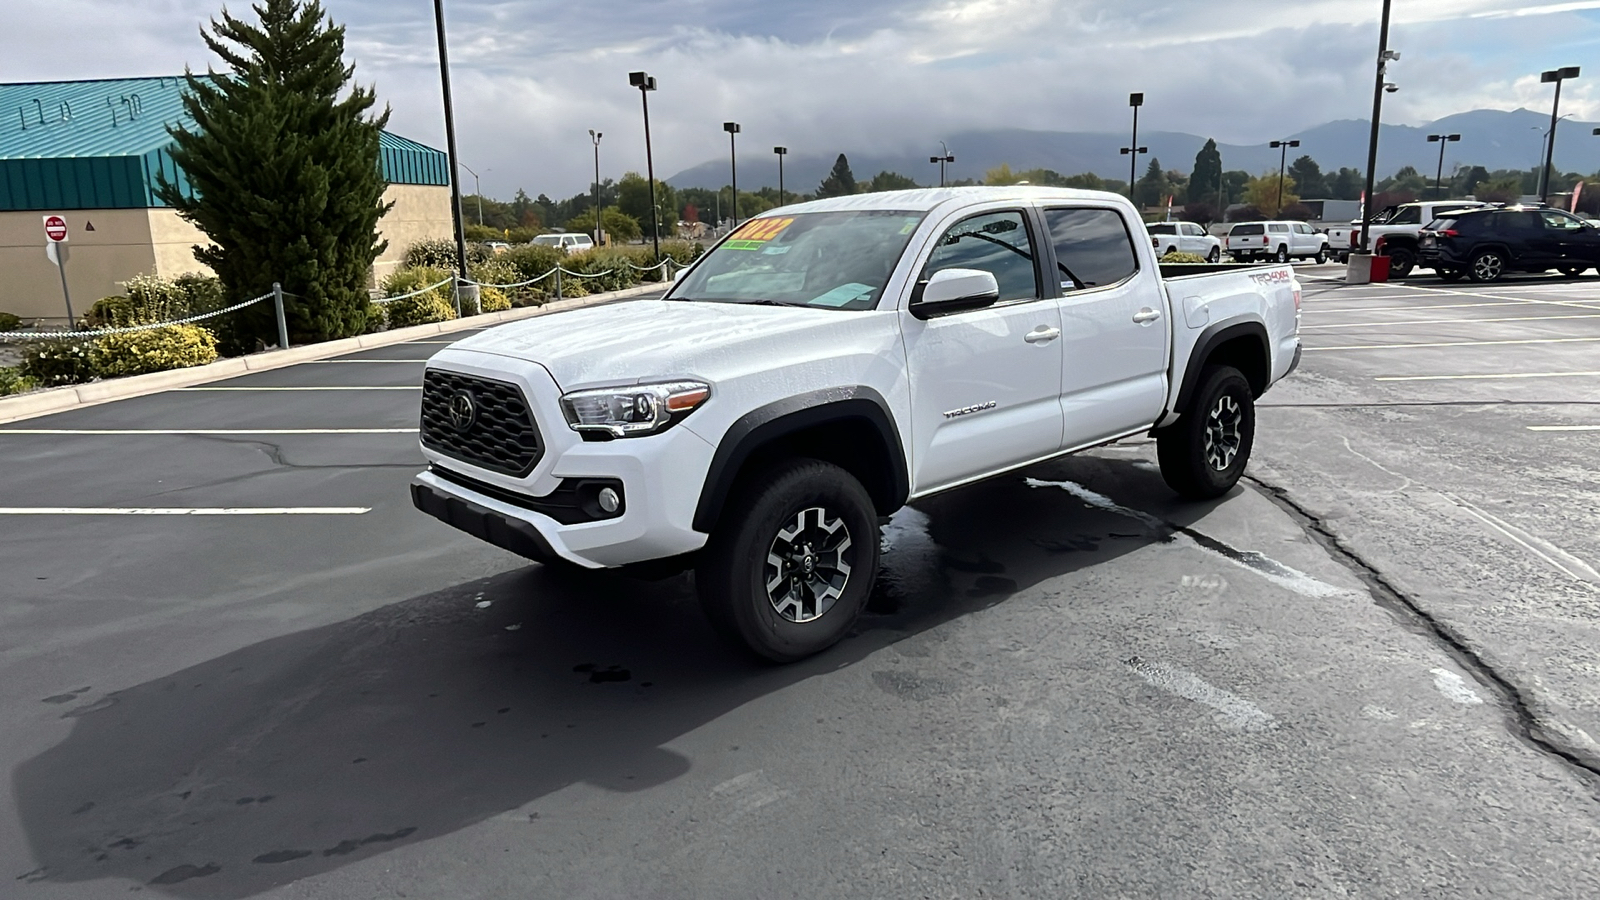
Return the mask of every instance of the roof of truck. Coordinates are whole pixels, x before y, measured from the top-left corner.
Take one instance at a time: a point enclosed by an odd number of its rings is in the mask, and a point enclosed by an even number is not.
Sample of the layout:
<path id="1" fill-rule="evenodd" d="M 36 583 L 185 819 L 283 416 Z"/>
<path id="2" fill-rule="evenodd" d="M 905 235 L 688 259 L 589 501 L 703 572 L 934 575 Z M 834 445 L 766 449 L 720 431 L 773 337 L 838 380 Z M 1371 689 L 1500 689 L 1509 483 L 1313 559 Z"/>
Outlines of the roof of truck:
<path id="1" fill-rule="evenodd" d="M 1111 202 L 1129 205 L 1125 197 L 1108 192 L 1026 185 L 983 186 L 932 188 L 858 194 L 815 200 L 783 207 L 783 213 L 853 210 L 867 211 L 884 210 L 916 212 L 926 212 L 951 202 L 962 205 L 1011 200 L 1026 202 L 1045 200 Z"/>

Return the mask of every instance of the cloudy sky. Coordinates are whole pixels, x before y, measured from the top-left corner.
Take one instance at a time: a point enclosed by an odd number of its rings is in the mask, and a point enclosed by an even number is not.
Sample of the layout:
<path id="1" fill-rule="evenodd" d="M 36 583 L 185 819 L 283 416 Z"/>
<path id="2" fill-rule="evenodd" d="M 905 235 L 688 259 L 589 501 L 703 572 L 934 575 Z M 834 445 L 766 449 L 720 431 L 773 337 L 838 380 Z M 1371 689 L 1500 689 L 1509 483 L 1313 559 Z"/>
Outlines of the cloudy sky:
<path id="1" fill-rule="evenodd" d="M 638 93 L 626 85 L 629 70 L 647 69 L 661 85 L 650 101 L 657 173 L 661 178 L 724 153 L 723 120 L 738 120 L 751 147 L 785 144 L 797 153 L 890 150 L 927 145 L 962 129 L 996 127 L 1115 132 L 1126 127 L 1128 91 L 1145 91 L 1144 127 L 1214 136 L 1226 142 L 1257 142 L 1334 119 L 1367 117 L 1381 0 L 685 0 L 445 0 L 461 154 L 491 196 L 507 196 L 518 187 L 562 197 L 584 190 L 591 178 L 590 127 L 604 132 L 601 167 L 609 178 L 644 164 Z M 1386 103 L 1385 121 L 1415 124 L 1471 108 L 1549 108 L 1551 90 L 1537 81 L 1540 69 L 1589 64 L 1582 78 L 1564 88 L 1562 109 L 1583 120 L 1600 117 L 1600 0 L 1396 0 L 1392 45 L 1404 53 L 1390 74 L 1403 88 Z M 166 74 L 211 63 L 196 28 L 223 5 L 217 0 L 0 0 L 0 81 L 22 81 Z M 392 130 L 443 147 L 432 3 L 427 0 L 323 0 L 332 18 L 348 27 L 348 58 L 393 108 Z"/>

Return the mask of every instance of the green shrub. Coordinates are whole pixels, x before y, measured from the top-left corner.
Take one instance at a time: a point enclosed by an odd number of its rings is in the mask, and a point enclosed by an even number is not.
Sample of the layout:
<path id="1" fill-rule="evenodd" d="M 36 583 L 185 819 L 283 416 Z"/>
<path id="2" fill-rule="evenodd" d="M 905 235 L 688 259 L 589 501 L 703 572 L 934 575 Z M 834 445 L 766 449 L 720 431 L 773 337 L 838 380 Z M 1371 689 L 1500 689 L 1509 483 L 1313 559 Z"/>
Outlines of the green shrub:
<path id="1" fill-rule="evenodd" d="M 17 370 L 21 375 L 31 379 L 39 386 L 52 387 L 89 382 L 96 376 L 89 360 L 89 352 L 95 341 L 86 339 L 52 338 L 33 341 L 25 345 L 23 361 Z"/>
<path id="2" fill-rule="evenodd" d="M 622 289 L 639 283 L 642 274 L 631 266 L 639 265 L 628 251 L 612 248 L 598 248 L 568 255 L 563 262 L 563 269 L 592 277 L 564 277 L 563 284 L 581 281 L 587 293 L 597 293 Z"/>
<path id="3" fill-rule="evenodd" d="M 382 303 L 389 329 L 451 320 L 456 317 L 451 286 L 447 283 L 411 297 Z M 408 294 L 449 279 L 450 272 L 431 267 L 400 268 L 385 279 L 382 288 L 386 298 Z"/>
<path id="4" fill-rule="evenodd" d="M 0 367 L 0 396 L 22 393 L 35 387 L 35 380 L 23 374 L 18 368 L 8 367 Z"/>
<path id="5" fill-rule="evenodd" d="M 0 312 L 0 332 L 9 332 L 19 330 L 23 321 L 19 316 L 6 312 Z"/>
<path id="6" fill-rule="evenodd" d="M 453 239 L 431 239 L 418 242 L 407 248 L 404 258 L 404 265 L 409 268 L 425 267 L 453 271 L 456 266 L 456 246 Z M 468 267 L 494 256 L 493 251 L 481 243 L 469 242 L 466 246 Z"/>
<path id="7" fill-rule="evenodd" d="M 1208 261 L 1205 257 L 1192 253 L 1180 251 L 1173 251 L 1166 254 L 1159 259 L 1159 263 L 1170 264 L 1202 264 Z"/>
<path id="8" fill-rule="evenodd" d="M 103 336 L 88 349 L 88 361 L 95 374 L 103 378 L 142 374 L 203 365 L 215 361 L 218 355 L 216 337 L 207 329 L 199 325 L 187 324 Z"/>
<path id="9" fill-rule="evenodd" d="M 508 263 L 516 268 L 520 276 L 517 281 L 536 278 L 548 272 L 562 262 L 565 258 L 562 252 L 556 248 L 530 244 L 514 247 L 498 257 L 497 261 Z M 538 285 L 541 289 L 550 290 L 552 286 L 547 282 L 542 282 Z"/>
<path id="10" fill-rule="evenodd" d="M 512 309 L 512 304 L 506 292 L 498 288 L 492 287 L 479 287 L 479 312 L 484 313 L 506 311 Z"/>
<path id="11" fill-rule="evenodd" d="M 91 329 L 114 327 L 125 327 L 133 323 L 137 311 L 134 302 L 128 296 L 114 295 L 95 301 L 84 315 L 80 323 L 85 327 Z"/>

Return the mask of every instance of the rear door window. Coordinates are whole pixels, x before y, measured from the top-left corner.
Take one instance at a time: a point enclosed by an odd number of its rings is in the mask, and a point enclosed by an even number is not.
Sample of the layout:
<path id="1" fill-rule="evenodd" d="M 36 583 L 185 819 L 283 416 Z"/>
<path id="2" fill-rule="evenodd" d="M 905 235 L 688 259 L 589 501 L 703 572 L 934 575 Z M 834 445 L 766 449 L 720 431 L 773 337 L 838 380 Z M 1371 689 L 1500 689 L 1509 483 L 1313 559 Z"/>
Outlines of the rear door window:
<path id="1" fill-rule="evenodd" d="M 1402 207 L 1384 224 L 1393 225 L 1421 225 L 1421 211 L 1419 207 Z"/>
<path id="2" fill-rule="evenodd" d="M 1110 209 L 1058 209 L 1045 209 L 1044 216 L 1055 252 L 1061 289 L 1066 292 L 1089 289 L 1114 284 L 1130 277 L 1140 269 L 1132 237 L 1120 214 Z"/>
<path id="3" fill-rule="evenodd" d="M 1274 233 L 1286 233 L 1289 229 L 1286 224 L 1268 224 L 1268 231 Z"/>

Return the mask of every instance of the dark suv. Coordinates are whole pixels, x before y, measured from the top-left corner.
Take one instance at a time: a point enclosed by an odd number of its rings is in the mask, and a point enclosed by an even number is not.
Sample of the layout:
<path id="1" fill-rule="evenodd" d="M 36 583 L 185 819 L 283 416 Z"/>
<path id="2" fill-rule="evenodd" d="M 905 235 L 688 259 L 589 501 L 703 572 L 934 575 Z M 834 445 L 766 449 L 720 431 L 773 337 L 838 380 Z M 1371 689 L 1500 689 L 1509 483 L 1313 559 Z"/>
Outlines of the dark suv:
<path id="1" fill-rule="evenodd" d="M 1455 281 L 1465 276 L 1477 282 L 1493 282 L 1509 271 L 1540 272 L 1555 269 L 1572 278 L 1600 264 L 1600 230 L 1574 215 L 1552 208 L 1509 208 L 1462 211 L 1434 220 L 1419 235 L 1419 265 L 1434 268 L 1445 281 Z"/>

